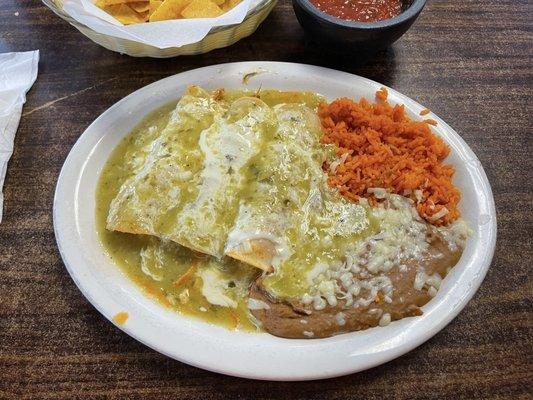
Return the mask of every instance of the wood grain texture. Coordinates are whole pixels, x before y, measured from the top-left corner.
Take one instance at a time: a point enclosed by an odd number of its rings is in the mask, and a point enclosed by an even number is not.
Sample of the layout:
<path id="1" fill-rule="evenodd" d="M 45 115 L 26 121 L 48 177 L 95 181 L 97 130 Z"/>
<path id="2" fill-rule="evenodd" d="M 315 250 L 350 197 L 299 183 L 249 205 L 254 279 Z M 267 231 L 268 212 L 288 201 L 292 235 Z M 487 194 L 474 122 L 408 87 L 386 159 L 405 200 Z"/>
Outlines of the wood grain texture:
<path id="1" fill-rule="evenodd" d="M 0 227 L 0 398 L 222 399 L 271 398 L 304 399 L 425 399 L 530 398 L 533 390 L 532 292 L 531 275 L 533 224 L 531 101 L 532 63 L 531 3 L 527 0 L 430 0 L 417 22 L 401 40 L 366 65 L 359 65 L 356 55 L 328 55 L 306 40 L 288 0 L 282 0 L 255 34 L 231 47 L 204 55 L 163 60 L 137 59 L 113 53 L 89 41 L 36 0 L 0 0 L 0 52 L 41 49 L 39 78 L 27 98 L 5 184 L 5 215 Z M 209 373 L 166 358 L 133 340 L 104 319 L 80 293 L 65 270 L 56 247 L 52 224 L 52 205 L 54 188 L 62 163 L 79 135 L 105 109 L 136 89 L 167 76 L 201 66 L 243 60 L 271 60 L 300 62 L 330 67 L 358 74 L 393 87 L 433 110 L 459 132 L 482 161 L 492 186 L 498 210 L 498 241 L 494 260 L 485 280 L 475 297 L 452 323 L 422 346 L 398 359 L 368 371 L 341 378 L 305 383 L 256 382 Z"/>

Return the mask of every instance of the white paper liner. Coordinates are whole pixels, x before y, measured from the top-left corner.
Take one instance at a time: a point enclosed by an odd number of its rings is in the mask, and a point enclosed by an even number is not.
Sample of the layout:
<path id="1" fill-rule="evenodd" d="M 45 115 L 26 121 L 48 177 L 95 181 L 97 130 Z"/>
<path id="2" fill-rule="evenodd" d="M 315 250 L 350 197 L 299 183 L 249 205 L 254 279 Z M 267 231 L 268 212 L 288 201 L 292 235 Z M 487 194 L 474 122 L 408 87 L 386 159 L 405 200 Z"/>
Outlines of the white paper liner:
<path id="1" fill-rule="evenodd" d="M 39 57 L 39 51 L 33 51 L 17 53 L 6 53 L 0 54 L 0 222 L 2 221 L 3 207 L 3 194 L 2 190 L 7 168 L 8 162 L 13 152 L 14 139 L 20 120 L 23 105 L 26 100 L 25 95 L 33 84 L 37 76 L 38 63 Z"/>
<path id="2" fill-rule="evenodd" d="M 95 0 L 62 0 L 63 11 L 78 22 L 98 33 L 142 43 L 162 49 L 173 47 L 179 47 L 201 41 L 209 32 L 214 27 L 239 24 L 243 21 L 249 10 L 262 2 L 258 0 L 244 0 L 234 8 L 218 17 L 214 18 L 183 19 L 124 25 L 109 14 L 94 5 Z"/>

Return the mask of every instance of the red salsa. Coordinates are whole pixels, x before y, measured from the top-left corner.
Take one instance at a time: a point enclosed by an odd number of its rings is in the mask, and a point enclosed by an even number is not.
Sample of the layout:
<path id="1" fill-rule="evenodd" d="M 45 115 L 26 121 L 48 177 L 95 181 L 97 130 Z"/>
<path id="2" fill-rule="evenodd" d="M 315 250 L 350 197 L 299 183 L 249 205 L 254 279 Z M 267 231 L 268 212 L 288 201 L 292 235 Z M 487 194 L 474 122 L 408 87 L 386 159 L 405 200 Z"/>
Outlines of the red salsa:
<path id="1" fill-rule="evenodd" d="M 310 0 L 319 10 L 336 17 L 347 20 L 366 22 L 378 21 L 393 18 L 401 13 L 402 0 Z"/>

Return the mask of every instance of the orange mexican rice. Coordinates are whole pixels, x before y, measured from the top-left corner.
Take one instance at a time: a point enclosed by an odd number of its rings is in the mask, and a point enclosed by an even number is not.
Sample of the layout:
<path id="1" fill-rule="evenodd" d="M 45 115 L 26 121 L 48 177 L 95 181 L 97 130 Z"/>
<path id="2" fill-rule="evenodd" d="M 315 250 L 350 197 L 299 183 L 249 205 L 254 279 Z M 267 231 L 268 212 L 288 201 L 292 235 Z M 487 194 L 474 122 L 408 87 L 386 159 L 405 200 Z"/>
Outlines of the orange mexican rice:
<path id="1" fill-rule="evenodd" d="M 337 155 L 344 161 L 335 166 L 325 165 L 329 172 L 328 182 L 333 187 L 337 187 L 342 195 L 355 201 L 364 196 L 374 203 L 377 201 L 369 188 L 379 188 L 411 198 L 415 202 L 419 215 L 434 225 L 445 225 L 457 219 L 460 215 L 457 205 L 460 198 L 460 191 L 451 183 L 455 167 L 442 163 L 450 151 L 448 145 L 439 137 L 432 133 L 429 125 L 436 124 L 434 120 L 414 121 L 405 115 L 404 105 L 390 105 L 387 101 L 387 92 L 384 88 L 376 93 L 377 103 L 371 103 L 362 98 L 358 103 L 346 98 L 338 99 L 329 104 L 322 103 L 319 107 L 319 113 L 325 133 L 323 139 L 324 143 L 337 145 Z"/>

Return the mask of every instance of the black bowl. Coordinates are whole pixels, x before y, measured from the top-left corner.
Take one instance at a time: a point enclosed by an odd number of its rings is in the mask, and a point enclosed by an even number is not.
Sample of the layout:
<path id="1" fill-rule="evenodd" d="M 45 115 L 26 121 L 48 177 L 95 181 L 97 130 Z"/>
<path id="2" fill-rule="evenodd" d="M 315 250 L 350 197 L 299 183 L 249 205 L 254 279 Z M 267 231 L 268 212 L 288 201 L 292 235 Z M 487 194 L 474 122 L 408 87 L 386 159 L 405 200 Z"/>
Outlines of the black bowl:
<path id="1" fill-rule="evenodd" d="M 375 22 L 361 22 L 344 20 L 330 15 L 319 10 L 308 0 L 292 0 L 293 7 L 298 20 L 308 35 L 318 43 L 324 45 L 326 49 L 336 50 L 357 51 L 365 53 L 372 53 L 388 46 L 400 38 L 409 28 L 419 15 L 427 0 L 403 0 L 402 13 L 394 18 Z"/>

